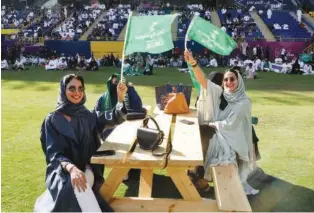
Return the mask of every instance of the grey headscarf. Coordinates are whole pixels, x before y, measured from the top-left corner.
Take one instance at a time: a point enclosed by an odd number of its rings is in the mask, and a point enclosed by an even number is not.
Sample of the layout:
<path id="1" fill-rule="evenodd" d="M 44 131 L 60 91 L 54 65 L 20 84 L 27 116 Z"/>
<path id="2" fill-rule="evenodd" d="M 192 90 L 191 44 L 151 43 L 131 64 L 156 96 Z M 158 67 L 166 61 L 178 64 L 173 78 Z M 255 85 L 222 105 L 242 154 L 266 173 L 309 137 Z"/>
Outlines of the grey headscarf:
<path id="1" fill-rule="evenodd" d="M 66 96 L 66 81 L 70 78 L 76 77 L 76 75 L 74 74 L 70 74 L 63 77 L 60 82 L 59 93 L 59 97 L 57 103 L 56 110 L 54 111 L 60 112 L 72 117 L 73 116 L 78 116 L 88 112 L 88 110 L 84 105 L 84 104 L 86 101 L 86 96 L 85 91 L 82 99 L 79 104 L 74 104 L 71 102 L 70 102 Z M 82 86 L 85 87 L 84 84 L 84 82 L 82 82 Z"/>
<path id="2" fill-rule="evenodd" d="M 245 92 L 245 87 L 244 82 L 239 72 L 235 71 L 239 74 L 237 76 L 238 82 L 238 86 L 235 91 L 231 92 L 224 89 L 224 90 L 223 94 L 225 98 L 229 103 L 232 102 L 236 102 L 244 99 L 248 99 L 248 98 Z"/>

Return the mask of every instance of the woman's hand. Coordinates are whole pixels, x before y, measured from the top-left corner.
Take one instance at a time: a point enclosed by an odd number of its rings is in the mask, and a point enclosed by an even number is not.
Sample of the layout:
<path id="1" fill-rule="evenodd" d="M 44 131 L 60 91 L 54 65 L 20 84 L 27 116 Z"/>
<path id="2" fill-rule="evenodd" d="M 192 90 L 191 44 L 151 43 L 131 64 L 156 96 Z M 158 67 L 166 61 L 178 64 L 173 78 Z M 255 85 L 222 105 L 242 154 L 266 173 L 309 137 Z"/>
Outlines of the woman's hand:
<path id="1" fill-rule="evenodd" d="M 208 126 L 216 130 L 217 129 L 215 123 L 209 123 Z"/>
<path id="2" fill-rule="evenodd" d="M 186 62 L 190 63 L 192 65 L 196 63 L 196 61 L 193 57 L 191 53 L 192 52 L 190 52 L 187 50 L 185 50 L 184 55 Z"/>
<path id="3" fill-rule="evenodd" d="M 118 100 L 120 102 L 124 101 L 124 98 L 127 91 L 127 86 L 121 81 L 120 81 L 117 88 Z"/>
<path id="4" fill-rule="evenodd" d="M 72 166 L 74 167 L 70 169 L 71 180 L 73 188 L 78 188 L 76 189 L 80 192 L 83 191 L 84 193 L 87 188 L 87 182 L 85 174 L 75 166 Z"/>

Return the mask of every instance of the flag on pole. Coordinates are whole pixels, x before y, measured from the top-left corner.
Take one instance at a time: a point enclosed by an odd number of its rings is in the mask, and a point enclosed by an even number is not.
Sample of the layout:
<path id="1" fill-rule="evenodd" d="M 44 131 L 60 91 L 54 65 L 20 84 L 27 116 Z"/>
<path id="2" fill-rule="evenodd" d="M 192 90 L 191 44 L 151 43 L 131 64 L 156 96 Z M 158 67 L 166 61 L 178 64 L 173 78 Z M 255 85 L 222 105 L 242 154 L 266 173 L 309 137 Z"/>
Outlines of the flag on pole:
<path id="1" fill-rule="evenodd" d="M 198 95 L 200 93 L 201 89 L 200 83 L 198 82 L 194 74 L 194 72 L 192 66 L 188 63 L 187 63 L 189 71 L 189 72 L 192 82 L 193 85 L 197 91 Z"/>
<path id="2" fill-rule="evenodd" d="M 209 49 L 218 54 L 223 55 L 228 55 L 236 48 L 237 44 L 229 35 L 222 30 L 216 26 L 198 16 L 194 16 L 188 30 L 187 34 L 188 37 Z"/>
<path id="3" fill-rule="evenodd" d="M 127 28 L 128 32 L 126 36 L 124 54 L 129 55 L 135 52 L 146 52 L 154 54 L 164 52 L 174 48 L 171 32 L 171 27 L 172 23 L 178 14 L 174 14 L 170 15 L 166 15 L 144 16 L 131 16 Z"/>

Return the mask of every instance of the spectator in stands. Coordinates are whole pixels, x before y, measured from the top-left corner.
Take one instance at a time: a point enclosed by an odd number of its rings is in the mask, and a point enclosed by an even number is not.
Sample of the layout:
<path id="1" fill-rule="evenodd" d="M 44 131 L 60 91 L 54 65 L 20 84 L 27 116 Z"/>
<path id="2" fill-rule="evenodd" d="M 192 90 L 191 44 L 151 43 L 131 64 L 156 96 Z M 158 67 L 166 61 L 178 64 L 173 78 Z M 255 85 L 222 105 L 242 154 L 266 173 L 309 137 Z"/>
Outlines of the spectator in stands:
<path id="1" fill-rule="evenodd" d="M 286 53 L 286 51 L 284 47 L 283 46 L 280 52 L 281 57 L 282 61 L 285 61 Z"/>
<path id="2" fill-rule="evenodd" d="M 9 69 L 8 60 L 7 62 L 6 58 L 3 58 L 1 62 L 1 69 L 4 70 L 8 70 Z"/>
<path id="3" fill-rule="evenodd" d="M 20 58 L 17 58 L 14 65 L 12 67 L 13 70 L 24 70 L 24 65 Z"/>
<path id="4" fill-rule="evenodd" d="M 227 12 L 227 10 L 224 6 L 221 10 L 221 12 L 224 16 Z"/>
<path id="5" fill-rule="evenodd" d="M 297 13 L 297 18 L 300 25 L 302 22 L 302 12 L 301 8 L 298 8 Z"/>
<path id="6" fill-rule="evenodd" d="M 109 117 L 107 113 L 98 113 L 90 111 L 84 106 L 86 99 L 84 80 L 81 76 L 71 74 L 63 77 L 60 83 L 58 103 L 56 109 L 46 117 L 42 125 L 41 134 L 40 138 L 42 143 L 42 148 L 46 158 L 47 167 L 46 172 L 46 185 L 47 189 L 37 200 L 35 206 L 35 212 L 63 212 L 67 211 L 78 212 L 112 212 L 113 210 L 102 197 L 99 192 L 100 187 L 104 181 L 103 174 L 104 166 L 90 164 L 91 157 L 95 154 L 101 143 L 99 136 L 105 130 L 113 127 L 124 122 L 126 115 L 126 109 L 123 102 L 127 89 L 124 83 L 119 83 L 117 90 L 118 101 L 111 111 Z"/>
<path id="7" fill-rule="evenodd" d="M 269 8 L 267 11 L 267 18 L 270 19 L 271 19 L 272 15 L 272 10 Z"/>
<path id="8" fill-rule="evenodd" d="M 207 111 L 206 113 L 201 111 L 199 113 L 202 121 L 217 131 L 211 140 L 209 146 L 204 164 L 205 172 L 204 178 L 209 181 L 212 180 L 211 173 L 211 166 L 223 165 L 232 163 L 236 165 L 238 164 L 240 179 L 243 185 L 244 190 L 247 195 L 256 194 L 260 191 L 254 189 L 247 183 L 247 179 L 253 168 L 254 159 L 253 156 L 252 126 L 251 111 L 251 103 L 245 92 L 244 82 L 240 74 L 234 70 L 228 70 L 224 75 L 223 85 L 224 89 L 218 86 L 207 79 L 190 52 L 186 51 L 185 54 L 185 58 L 191 65 L 196 78 L 200 84 L 202 89 L 205 89 L 209 92 L 205 99 L 204 103 L 209 103 L 214 106 L 207 106 L 200 107 Z M 220 110 L 219 106 L 222 94 L 228 105 L 228 109 Z"/>
<path id="9" fill-rule="evenodd" d="M 314 43 L 314 33 L 313 33 L 311 38 L 311 42 Z"/>

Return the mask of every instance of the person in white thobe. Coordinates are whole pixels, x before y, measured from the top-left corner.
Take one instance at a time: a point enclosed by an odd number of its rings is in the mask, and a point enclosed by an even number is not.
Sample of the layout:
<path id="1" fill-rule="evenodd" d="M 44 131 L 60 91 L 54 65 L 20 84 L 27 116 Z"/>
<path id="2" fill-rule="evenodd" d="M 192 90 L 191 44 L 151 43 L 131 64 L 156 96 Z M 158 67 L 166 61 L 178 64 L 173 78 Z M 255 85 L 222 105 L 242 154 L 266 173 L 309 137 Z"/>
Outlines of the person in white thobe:
<path id="1" fill-rule="evenodd" d="M 306 63 L 303 68 L 304 74 L 302 75 L 314 75 L 314 71 L 312 70 L 312 66 L 308 63 Z"/>
<path id="2" fill-rule="evenodd" d="M 297 19 L 299 23 L 300 25 L 302 21 L 302 13 L 301 9 L 298 9 L 297 12 Z"/>
<path id="3" fill-rule="evenodd" d="M 267 11 L 267 18 L 270 19 L 271 19 L 272 15 L 272 11 L 273 10 L 269 9 Z"/>
<path id="4" fill-rule="evenodd" d="M 1 69 L 4 70 L 8 70 L 9 68 L 9 67 L 8 63 L 6 59 L 3 59 L 1 62 Z"/>

